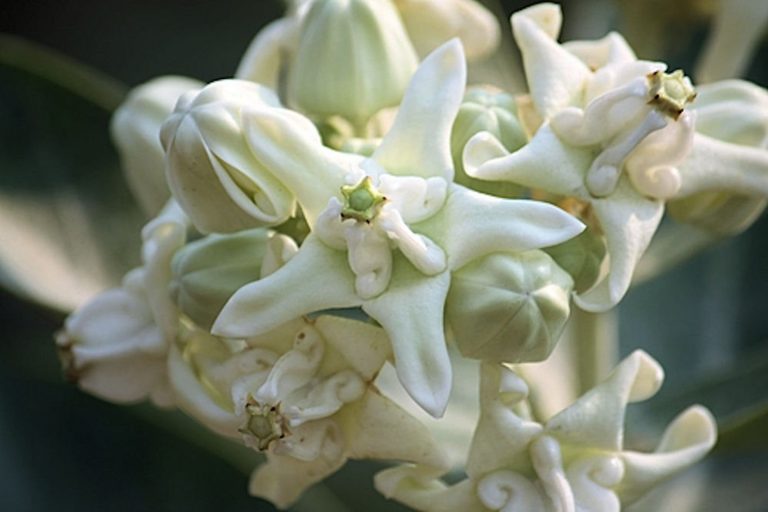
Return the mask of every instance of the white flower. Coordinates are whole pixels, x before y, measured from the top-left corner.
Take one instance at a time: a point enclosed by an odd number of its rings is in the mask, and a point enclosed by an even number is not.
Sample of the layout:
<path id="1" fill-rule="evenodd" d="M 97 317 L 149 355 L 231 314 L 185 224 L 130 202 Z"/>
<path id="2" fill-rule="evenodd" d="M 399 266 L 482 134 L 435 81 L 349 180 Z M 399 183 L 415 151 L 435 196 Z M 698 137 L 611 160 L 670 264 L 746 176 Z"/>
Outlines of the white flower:
<path id="1" fill-rule="evenodd" d="M 160 406 L 173 404 L 166 377 L 166 356 L 169 344 L 175 338 L 178 321 L 178 311 L 169 296 L 168 287 L 171 277 L 171 259 L 176 250 L 183 245 L 186 239 L 187 222 L 179 208 L 171 201 L 159 216 L 145 226 L 142 234 L 144 241 L 142 253 L 144 265 L 126 274 L 122 287 L 106 291 L 79 309 L 68 318 L 62 331 L 56 339 L 66 372 L 82 389 L 102 398 L 117 402 L 133 402 L 149 398 Z"/>
<path id="2" fill-rule="evenodd" d="M 506 200 L 480 194 L 452 183 L 453 171 L 449 144 L 451 128 L 464 92 L 465 66 L 461 45 L 456 40 L 441 47 L 423 62 L 409 86 L 391 130 L 370 158 L 334 152 L 322 146 L 317 138 L 273 108 L 253 109 L 243 120 L 252 154 L 294 193 L 312 230 L 294 258 L 275 274 L 241 288 L 225 306 L 212 331 L 226 337 L 245 337 L 266 331 L 297 316 L 324 309 L 359 306 L 385 328 L 393 345 L 397 372 L 405 388 L 422 407 L 436 417 L 443 413 L 450 389 L 451 373 L 443 329 L 443 309 L 452 271 L 491 252 L 518 252 L 556 244 L 577 235 L 584 226 L 561 210 L 540 202 Z"/>
<path id="3" fill-rule="evenodd" d="M 390 354 L 388 341 L 381 329 L 360 322 L 329 316 L 321 316 L 314 320 L 300 319 L 288 322 L 260 336 L 243 341 L 225 340 L 194 329 L 182 335 L 171 351 L 169 364 L 170 378 L 181 408 L 219 434 L 242 439 L 250 448 L 267 453 L 267 461 L 256 469 L 251 477 L 250 493 L 270 500 L 280 508 L 288 507 L 305 489 L 339 469 L 349 459 L 371 458 L 411 461 L 433 467 L 447 467 L 444 457 L 424 426 L 375 389 L 371 383 Z"/>
<path id="4" fill-rule="evenodd" d="M 623 424 L 627 404 L 647 399 L 655 394 L 661 384 L 663 373 L 658 364 L 644 352 L 638 351 L 623 360 L 603 382 L 542 425 L 533 419 L 526 401 L 528 386 L 517 374 L 505 367 L 485 363 L 481 378 L 481 416 L 474 435 L 466 468 L 467 479 L 448 487 L 437 479 L 440 474 L 430 468 L 403 466 L 383 471 L 375 477 L 376 488 L 384 494 L 418 510 L 449 512 L 525 511 L 560 512 L 619 512 L 623 506 L 636 500 L 651 488 L 701 459 L 715 444 L 716 425 L 710 413 L 702 406 L 694 406 L 681 413 L 667 428 L 655 451 L 651 453 L 634 452 L 624 448 Z"/>

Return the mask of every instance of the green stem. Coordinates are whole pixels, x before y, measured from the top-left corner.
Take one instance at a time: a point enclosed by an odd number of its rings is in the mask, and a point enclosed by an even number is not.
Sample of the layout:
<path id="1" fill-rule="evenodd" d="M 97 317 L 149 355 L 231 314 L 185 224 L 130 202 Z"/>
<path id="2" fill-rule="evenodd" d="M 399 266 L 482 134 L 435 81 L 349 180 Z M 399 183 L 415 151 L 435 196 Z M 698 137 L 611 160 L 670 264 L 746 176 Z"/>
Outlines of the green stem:
<path id="1" fill-rule="evenodd" d="M 576 353 L 575 363 L 577 367 L 577 371 L 580 393 L 586 392 L 602 381 L 610 372 L 618 361 L 618 319 L 615 310 L 604 313 L 589 313 L 576 308 L 571 313 L 572 331 L 574 337 Z"/>

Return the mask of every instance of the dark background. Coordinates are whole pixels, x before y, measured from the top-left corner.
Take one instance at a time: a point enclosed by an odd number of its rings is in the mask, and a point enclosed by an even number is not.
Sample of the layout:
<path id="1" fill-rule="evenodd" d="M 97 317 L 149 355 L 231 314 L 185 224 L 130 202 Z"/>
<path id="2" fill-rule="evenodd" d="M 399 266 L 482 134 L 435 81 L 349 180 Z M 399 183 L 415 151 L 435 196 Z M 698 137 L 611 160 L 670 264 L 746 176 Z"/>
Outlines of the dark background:
<path id="1" fill-rule="evenodd" d="M 269 504 L 246 495 L 247 474 L 239 462 L 217 456 L 193 441 L 204 435 L 193 427 L 183 437 L 173 433 L 183 419 L 174 413 L 159 421 L 146 406 L 118 407 L 85 395 L 62 381 L 51 337 L 64 318 L 60 314 L 0 291 L 0 510 L 123 511 L 148 510 L 273 510 Z M 751 373 L 766 374 L 760 365 L 768 337 L 766 293 L 768 289 L 768 223 L 764 216 L 745 236 L 725 241 L 663 277 L 635 289 L 620 306 L 622 353 L 643 346 L 667 367 L 667 383 L 656 407 L 669 416 L 680 409 L 681 399 L 673 390 L 693 388 L 700 379 L 711 378 L 706 394 L 690 392 L 690 396 L 727 413 L 734 401 L 768 397 L 767 381 L 743 370 L 743 357 L 759 366 Z M 245 48 L 259 28 L 282 13 L 282 4 L 275 0 L 240 0 L 222 3 L 169 0 L 88 0 L 68 1 L 4 2 L 0 7 L 0 31 L 18 35 L 50 47 L 132 87 L 161 74 L 187 75 L 206 81 L 231 76 Z M 753 482 L 766 481 L 765 451 L 759 456 L 739 450 L 716 456 L 719 486 L 730 479 L 732 487 L 709 490 L 722 503 L 742 493 L 765 499 L 765 489 Z M 329 480 L 329 491 L 345 497 L 347 510 L 400 510 L 371 491 L 370 478 L 378 467 L 352 462 L 349 467 Z M 707 26 L 695 24 L 667 58 L 673 67 L 691 65 Z M 84 136 L 101 151 L 99 158 L 114 159 L 107 133 L 108 118 L 82 107 L 83 115 L 99 119 Z M 332 496 L 316 494 L 302 501 L 301 510 L 335 510 Z M 765 44 L 750 69 L 750 77 L 764 86 L 767 80 Z M 534 3 L 505 1 L 501 8 L 508 14 L 522 6 Z M 741 499 L 739 511 L 765 510 Z M 5 127 L 1 143 L 7 151 L 12 131 Z M 564 6 L 566 21 L 573 2 Z M 0 101 L 5 91 L 0 81 Z"/>

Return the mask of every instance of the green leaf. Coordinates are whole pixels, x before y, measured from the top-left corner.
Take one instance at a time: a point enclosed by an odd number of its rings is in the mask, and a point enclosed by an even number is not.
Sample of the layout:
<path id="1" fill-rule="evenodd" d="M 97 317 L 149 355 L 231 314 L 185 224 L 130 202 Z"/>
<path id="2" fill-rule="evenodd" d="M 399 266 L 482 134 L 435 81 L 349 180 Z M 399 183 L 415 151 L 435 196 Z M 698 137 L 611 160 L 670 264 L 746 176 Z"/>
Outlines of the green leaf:
<path id="1" fill-rule="evenodd" d="M 109 116 L 125 95 L 126 88 L 52 51 L 11 36 L 0 35 L 0 192 L 0 285 L 28 299 L 58 310 L 71 310 L 98 291 L 117 284 L 125 271 L 139 263 L 139 233 L 143 220 L 126 186 L 108 135 Z"/>

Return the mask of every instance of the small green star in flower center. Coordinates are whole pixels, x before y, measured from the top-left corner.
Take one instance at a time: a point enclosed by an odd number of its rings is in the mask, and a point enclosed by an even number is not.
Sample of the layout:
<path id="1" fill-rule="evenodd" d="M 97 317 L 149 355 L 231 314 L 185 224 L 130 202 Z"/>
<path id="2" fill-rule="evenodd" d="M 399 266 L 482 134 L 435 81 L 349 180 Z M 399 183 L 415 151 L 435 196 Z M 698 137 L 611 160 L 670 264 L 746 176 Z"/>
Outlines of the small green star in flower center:
<path id="1" fill-rule="evenodd" d="M 683 74 L 682 70 L 677 70 L 670 74 L 659 71 L 656 71 L 648 75 L 650 104 L 654 106 L 661 112 L 677 120 L 684 110 L 685 106 L 696 98 L 696 93 L 689 79 Z"/>
<path id="2" fill-rule="evenodd" d="M 378 213 L 382 204 L 386 201 L 386 197 L 379 192 L 373 185 L 371 177 L 367 176 L 354 186 L 346 185 L 341 187 L 341 191 L 344 198 L 344 204 L 342 208 L 341 216 L 345 219 L 350 218 L 360 221 L 370 222 Z"/>
<path id="3" fill-rule="evenodd" d="M 286 422 L 280 411 L 280 405 L 274 406 L 260 404 L 252 398 L 246 406 L 246 411 L 249 416 L 244 426 L 239 429 L 241 433 L 256 439 L 258 449 L 262 451 L 266 450 L 271 442 L 283 438 L 290 433 Z"/>

